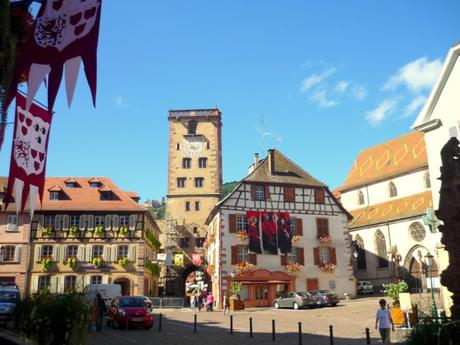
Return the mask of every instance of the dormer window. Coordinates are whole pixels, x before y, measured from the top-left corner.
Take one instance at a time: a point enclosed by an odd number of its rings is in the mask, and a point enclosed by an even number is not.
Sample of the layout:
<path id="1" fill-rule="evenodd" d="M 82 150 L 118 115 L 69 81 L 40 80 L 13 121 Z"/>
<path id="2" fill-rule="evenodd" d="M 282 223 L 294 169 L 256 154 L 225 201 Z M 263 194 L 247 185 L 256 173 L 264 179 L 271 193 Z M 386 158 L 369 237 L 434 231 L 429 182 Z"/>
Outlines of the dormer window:
<path id="1" fill-rule="evenodd" d="M 113 199 L 113 195 L 112 191 L 100 191 L 100 200 L 103 201 L 111 200 Z"/>
<path id="2" fill-rule="evenodd" d="M 90 182 L 89 184 L 91 188 L 98 188 L 100 187 L 100 183 L 98 182 Z"/>
<path id="3" fill-rule="evenodd" d="M 50 194 L 50 199 L 51 201 L 55 201 L 59 200 L 60 192 L 56 191 L 51 191 Z"/>

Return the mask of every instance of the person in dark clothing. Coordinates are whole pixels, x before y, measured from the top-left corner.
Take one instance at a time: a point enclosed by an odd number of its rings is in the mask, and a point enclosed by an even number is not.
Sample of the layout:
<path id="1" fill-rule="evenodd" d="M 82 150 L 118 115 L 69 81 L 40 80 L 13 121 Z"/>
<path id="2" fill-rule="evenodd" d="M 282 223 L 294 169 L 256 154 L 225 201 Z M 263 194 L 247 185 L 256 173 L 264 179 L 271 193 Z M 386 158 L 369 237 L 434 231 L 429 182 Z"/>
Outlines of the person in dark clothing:
<path id="1" fill-rule="evenodd" d="M 106 310 L 106 306 L 104 301 L 99 292 L 96 295 L 96 302 L 95 300 L 96 308 L 96 332 L 100 332 L 102 328 L 102 323 Z"/>
<path id="2" fill-rule="evenodd" d="M 278 244 L 278 246 L 282 254 L 286 254 L 291 252 L 292 248 L 291 239 L 292 237 L 290 232 L 290 228 L 289 221 L 286 220 L 287 217 L 283 214 L 280 214 L 278 219 L 277 222 Z"/>

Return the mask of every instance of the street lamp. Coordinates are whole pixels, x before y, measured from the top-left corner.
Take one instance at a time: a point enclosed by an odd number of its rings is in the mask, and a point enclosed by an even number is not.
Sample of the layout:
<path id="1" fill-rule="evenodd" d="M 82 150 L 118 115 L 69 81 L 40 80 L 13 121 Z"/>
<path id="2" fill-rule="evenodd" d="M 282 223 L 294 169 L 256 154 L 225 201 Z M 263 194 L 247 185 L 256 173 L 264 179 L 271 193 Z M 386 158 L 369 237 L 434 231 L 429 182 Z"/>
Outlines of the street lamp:
<path id="1" fill-rule="evenodd" d="M 434 294 L 433 283 L 433 279 L 431 271 L 431 264 L 432 266 L 434 256 L 432 255 L 428 252 L 424 257 L 426 266 L 427 268 L 427 273 L 429 274 L 431 290 L 432 299 L 431 312 L 433 318 L 437 318 L 437 311 Z"/>

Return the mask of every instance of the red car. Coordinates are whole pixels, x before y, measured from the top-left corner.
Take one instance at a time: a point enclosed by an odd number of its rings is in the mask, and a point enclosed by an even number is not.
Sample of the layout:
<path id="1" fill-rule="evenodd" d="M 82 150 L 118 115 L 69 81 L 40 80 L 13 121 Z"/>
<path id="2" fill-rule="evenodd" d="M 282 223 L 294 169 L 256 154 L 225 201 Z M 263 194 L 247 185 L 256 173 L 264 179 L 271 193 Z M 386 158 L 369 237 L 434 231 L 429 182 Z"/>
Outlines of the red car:
<path id="1" fill-rule="evenodd" d="M 153 325 L 153 317 L 147 304 L 144 296 L 121 296 L 114 298 L 107 312 L 107 324 L 117 328 L 142 327 L 149 330 Z"/>

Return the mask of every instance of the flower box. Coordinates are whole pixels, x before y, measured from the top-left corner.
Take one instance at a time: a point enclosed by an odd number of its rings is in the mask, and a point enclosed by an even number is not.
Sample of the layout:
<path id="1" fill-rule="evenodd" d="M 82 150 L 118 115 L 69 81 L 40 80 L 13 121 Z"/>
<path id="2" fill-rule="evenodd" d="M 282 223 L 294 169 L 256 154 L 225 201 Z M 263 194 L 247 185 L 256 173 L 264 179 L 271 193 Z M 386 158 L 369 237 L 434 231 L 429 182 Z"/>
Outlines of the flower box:
<path id="1" fill-rule="evenodd" d="M 42 231 L 42 234 L 45 236 L 51 236 L 54 232 L 54 227 L 50 226 L 46 227 L 44 227 Z"/>
<path id="2" fill-rule="evenodd" d="M 103 259 L 100 257 L 94 257 L 92 260 L 92 264 L 96 267 L 101 267 L 103 263 Z"/>
<path id="3" fill-rule="evenodd" d="M 249 263 L 245 261 L 241 261 L 236 265 L 234 265 L 234 269 L 237 274 L 245 273 L 247 272 L 251 272 L 255 269 L 255 265 Z"/>
<path id="4" fill-rule="evenodd" d="M 125 266 L 129 261 L 128 261 L 127 257 L 120 257 L 118 260 L 118 264 L 121 266 Z"/>
<path id="5" fill-rule="evenodd" d="M 230 310 L 233 311 L 244 310 L 244 301 L 240 299 L 230 299 Z"/>
<path id="6" fill-rule="evenodd" d="M 77 259 L 74 257 L 68 257 L 66 261 L 65 260 L 65 264 L 69 266 L 71 268 L 75 267 L 77 263 Z"/>
<path id="7" fill-rule="evenodd" d="M 300 240 L 300 236 L 296 235 L 294 235 L 291 240 L 291 242 L 293 245 L 297 244 Z"/>
<path id="8" fill-rule="evenodd" d="M 129 234 L 129 227 L 125 226 L 120 226 L 119 231 L 119 233 L 125 236 Z"/>
<path id="9" fill-rule="evenodd" d="M 318 240 L 321 246 L 322 245 L 326 245 L 330 244 L 330 243 L 332 240 L 331 236 L 327 235 L 321 235 L 323 236 L 319 236 Z"/>
<path id="10" fill-rule="evenodd" d="M 50 257 L 42 257 L 41 261 L 42 267 L 42 271 L 47 273 L 53 263 L 53 259 Z"/>
<path id="11" fill-rule="evenodd" d="M 238 240 L 243 242 L 247 240 L 248 238 L 248 233 L 245 231 L 237 231 L 236 234 L 236 236 Z"/>
<path id="12" fill-rule="evenodd" d="M 327 272 L 331 273 L 335 271 L 336 265 L 332 263 L 326 262 L 324 262 L 320 264 L 319 267 L 323 272 Z"/>
<path id="13" fill-rule="evenodd" d="M 286 265 L 286 267 L 287 271 L 291 273 L 295 273 L 301 271 L 303 267 L 303 266 L 296 262 L 288 262 Z"/>

